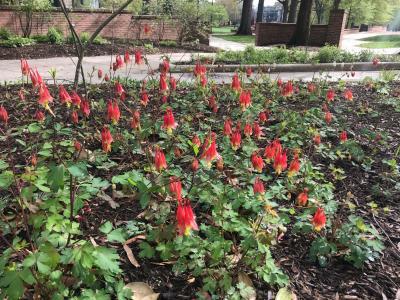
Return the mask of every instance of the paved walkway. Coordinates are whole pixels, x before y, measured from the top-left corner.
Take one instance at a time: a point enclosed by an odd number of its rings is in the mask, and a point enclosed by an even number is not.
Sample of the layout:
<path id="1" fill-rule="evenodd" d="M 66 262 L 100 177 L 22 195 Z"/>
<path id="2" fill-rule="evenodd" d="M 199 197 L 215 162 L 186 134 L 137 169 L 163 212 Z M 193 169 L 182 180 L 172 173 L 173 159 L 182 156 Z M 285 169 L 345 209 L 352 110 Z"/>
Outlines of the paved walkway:
<path id="1" fill-rule="evenodd" d="M 350 33 L 344 34 L 341 48 L 348 51 L 353 52 L 360 52 L 364 50 L 369 50 L 377 54 L 396 54 L 400 53 L 400 48 L 393 48 L 373 49 L 360 47 L 361 44 L 367 42 L 359 40 L 364 38 L 369 37 L 380 35 L 400 35 L 400 33 L 396 32 L 380 32 L 376 33 L 364 32 L 357 33 Z"/>
<path id="2" fill-rule="evenodd" d="M 218 48 L 222 50 L 241 51 L 245 49 L 248 45 L 246 44 L 236 42 L 228 41 L 224 39 L 216 37 L 212 35 L 210 37 L 210 46 Z"/>

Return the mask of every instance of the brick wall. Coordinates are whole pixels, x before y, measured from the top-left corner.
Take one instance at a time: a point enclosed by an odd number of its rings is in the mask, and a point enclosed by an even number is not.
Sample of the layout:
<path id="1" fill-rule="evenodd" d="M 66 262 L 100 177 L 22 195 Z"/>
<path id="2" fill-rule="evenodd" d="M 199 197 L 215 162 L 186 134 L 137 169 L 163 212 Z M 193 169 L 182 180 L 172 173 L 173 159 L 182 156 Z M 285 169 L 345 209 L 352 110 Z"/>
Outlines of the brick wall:
<path id="1" fill-rule="evenodd" d="M 331 11 L 328 25 L 312 25 L 311 27 L 309 41 L 309 46 L 321 46 L 328 44 L 340 46 L 342 37 L 345 27 L 347 15 L 344 10 Z M 261 46 L 277 44 L 287 44 L 290 40 L 295 31 L 296 24 L 288 23 L 256 23 L 256 46 Z"/>
<path id="2" fill-rule="evenodd" d="M 179 38 L 179 23 L 175 20 L 168 20 L 153 16 L 133 16 L 128 12 L 123 12 L 110 22 L 99 34 L 103 37 L 108 37 L 138 39 L 157 41 L 160 40 L 173 40 L 177 41 Z M 84 32 L 93 33 L 103 20 L 105 20 L 112 12 L 108 10 L 87 10 L 79 9 L 70 12 L 70 17 L 75 28 L 78 33 Z M 60 9 L 55 9 L 49 13 L 39 14 L 35 14 L 33 18 L 32 31 L 32 35 L 41 34 L 46 34 L 49 27 L 54 26 L 61 29 L 65 35 L 69 34 L 67 22 Z M 22 34 L 18 13 L 11 8 L 0 8 L 0 27 L 6 27 L 16 34 Z M 145 34 L 143 29 L 145 25 L 149 25 L 151 29 L 150 33 Z"/>

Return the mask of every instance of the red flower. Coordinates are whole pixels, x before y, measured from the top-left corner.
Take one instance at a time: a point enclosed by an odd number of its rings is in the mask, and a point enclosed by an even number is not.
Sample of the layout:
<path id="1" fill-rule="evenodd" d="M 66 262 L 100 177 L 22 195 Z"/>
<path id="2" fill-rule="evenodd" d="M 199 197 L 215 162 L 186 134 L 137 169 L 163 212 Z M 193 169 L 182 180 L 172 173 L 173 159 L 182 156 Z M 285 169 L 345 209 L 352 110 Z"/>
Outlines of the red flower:
<path id="1" fill-rule="evenodd" d="M 29 75 L 30 68 L 28 63 L 26 59 L 22 59 L 20 60 L 21 66 L 21 70 L 22 74 L 26 76 Z"/>
<path id="2" fill-rule="evenodd" d="M 103 76 L 103 70 L 100 68 L 99 68 L 97 73 L 98 77 L 98 79 L 101 79 Z"/>
<path id="3" fill-rule="evenodd" d="M 326 95 L 326 99 L 329 101 L 333 101 L 335 96 L 335 91 L 331 88 L 327 91 Z"/>
<path id="4" fill-rule="evenodd" d="M 325 114 L 325 119 L 326 123 L 329 123 L 327 124 L 331 123 L 332 119 L 332 114 L 328 111 L 326 111 Z"/>
<path id="5" fill-rule="evenodd" d="M 244 133 L 246 137 L 250 137 L 251 136 L 253 132 L 251 124 L 247 123 L 246 123 L 244 127 Z"/>
<path id="6" fill-rule="evenodd" d="M 345 99 L 349 101 L 352 101 L 353 99 L 353 94 L 351 90 L 350 89 L 346 89 L 344 92 L 344 94 L 343 94 Z"/>
<path id="7" fill-rule="evenodd" d="M 195 76 L 198 77 L 206 74 L 206 67 L 199 62 L 196 62 L 196 64 L 193 71 Z"/>
<path id="8" fill-rule="evenodd" d="M 172 134 L 173 129 L 177 129 L 176 128 L 178 124 L 175 121 L 173 113 L 171 108 L 167 108 L 165 115 L 164 115 L 162 128 L 166 130 L 168 134 Z"/>
<path id="9" fill-rule="evenodd" d="M 288 81 L 285 85 L 281 87 L 281 92 L 282 96 L 287 97 L 289 97 L 293 95 L 293 90 L 294 92 L 292 81 Z"/>
<path id="10" fill-rule="evenodd" d="M 242 91 L 239 97 L 239 100 L 242 111 L 246 110 L 251 104 L 251 95 L 250 91 Z"/>
<path id="11" fill-rule="evenodd" d="M 111 145 L 113 141 L 113 138 L 110 131 L 107 127 L 104 127 L 101 133 L 102 145 L 103 151 L 108 152 L 112 151 L 111 150 Z"/>
<path id="12" fill-rule="evenodd" d="M 228 136 L 232 134 L 232 123 L 231 119 L 227 118 L 224 123 L 224 129 L 223 134 L 226 136 Z"/>
<path id="13" fill-rule="evenodd" d="M 262 135 L 262 130 L 259 124 L 257 123 L 259 122 L 254 121 L 253 125 L 253 129 L 254 135 L 257 139 L 261 139 L 260 138 Z"/>
<path id="14" fill-rule="evenodd" d="M 66 90 L 63 85 L 60 85 L 59 88 L 59 96 L 61 103 L 66 103 L 68 107 L 69 107 L 72 101 L 71 97 Z"/>
<path id="15" fill-rule="evenodd" d="M 24 88 L 21 87 L 18 93 L 20 100 L 23 101 L 25 100 L 25 93 Z"/>
<path id="16" fill-rule="evenodd" d="M 277 81 L 277 85 L 278 87 L 282 87 L 283 83 L 282 79 L 280 78 L 278 78 Z"/>
<path id="17" fill-rule="evenodd" d="M 297 204 L 301 206 L 305 206 L 307 204 L 308 198 L 308 189 L 306 188 L 304 188 L 303 192 L 300 193 L 297 197 Z"/>
<path id="18" fill-rule="evenodd" d="M 169 189 L 171 194 L 180 202 L 182 199 L 182 185 L 180 180 L 176 177 L 170 177 Z"/>
<path id="19" fill-rule="evenodd" d="M 104 78 L 104 79 L 107 83 L 110 79 L 109 74 L 107 73 Z"/>
<path id="20" fill-rule="evenodd" d="M 124 101 L 125 96 L 125 92 L 123 88 L 122 84 L 120 84 L 117 80 L 115 83 L 115 91 L 116 95 L 120 97 L 122 101 L 123 99 Z"/>
<path id="21" fill-rule="evenodd" d="M 199 166 L 199 161 L 195 158 L 194 158 L 191 164 L 191 168 L 194 172 L 198 170 Z"/>
<path id="22" fill-rule="evenodd" d="M 230 138 L 230 142 L 231 142 L 232 149 L 236 151 L 240 146 L 241 142 L 241 135 L 240 131 L 236 130 L 231 134 Z"/>
<path id="23" fill-rule="evenodd" d="M 241 84 L 239 79 L 238 74 L 234 74 L 232 80 L 231 86 L 234 91 L 238 91 L 241 90 Z"/>
<path id="24" fill-rule="evenodd" d="M 259 179 L 261 178 L 257 177 L 256 178 L 253 185 L 253 190 L 254 194 L 258 194 L 263 195 L 265 194 L 265 190 L 264 183 Z"/>
<path id="25" fill-rule="evenodd" d="M 316 89 L 316 86 L 312 83 L 308 83 L 307 88 L 309 93 L 314 93 Z"/>
<path id="26" fill-rule="evenodd" d="M 173 91 L 177 90 L 176 89 L 177 85 L 176 79 L 172 76 L 171 75 L 169 81 L 172 92 Z"/>
<path id="27" fill-rule="evenodd" d="M 207 79 L 206 74 L 205 76 L 204 74 L 200 76 L 200 85 L 204 88 L 206 87 L 207 83 Z"/>
<path id="28" fill-rule="evenodd" d="M 216 102 L 216 97 L 213 95 L 211 95 L 208 102 L 209 106 L 212 110 L 217 110 L 218 108 Z"/>
<path id="29" fill-rule="evenodd" d="M 111 120 L 113 124 L 117 124 L 120 118 L 120 112 L 118 104 L 116 101 L 112 101 L 110 100 L 108 101 L 107 110 L 107 116 L 108 120 Z"/>
<path id="30" fill-rule="evenodd" d="M 71 121 L 75 124 L 79 123 L 78 122 L 78 115 L 77 111 L 73 110 L 71 114 Z"/>
<path id="31" fill-rule="evenodd" d="M 131 58 L 129 53 L 127 49 L 124 54 L 124 62 L 125 64 L 129 64 L 131 62 Z"/>
<path id="32" fill-rule="evenodd" d="M 320 134 L 315 134 L 313 138 L 313 141 L 317 146 L 320 145 L 321 142 L 321 138 Z"/>
<path id="33" fill-rule="evenodd" d="M 119 54 L 116 56 L 116 60 L 113 64 L 113 71 L 115 71 L 123 67 L 124 64 L 122 59 L 120 55 Z"/>
<path id="34" fill-rule="evenodd" d="M 31 80 L 33 86 L 36 87 L 42 84 L 43 82 L 43 81 L 40 75 L 37 70 L 37 68 L 34 72 L 33 69 L 29 69 L 29 73 Z"/>
<path id="35" fill-rule="evenodd" d="M 81 99 L 79 95 L 78 95 L 76 91 L 72 91 L 71 96 L 71 98 L 73 105 L 77 106 L 79 108 L 81 104 Z"/>
<path id="36" fill-rule="evenodd" d="M 162 72 L 164 73 L 168 73 L 170 69 L 169 59 L 168 61 L 168 59 L 164 59 L 162 63 Z"/>
<path id="37" fill-rule="evenodd" d="M 273 167 L 276 173 L 279 175 L 287 168 L 287 157 L 286 152 L 283 152 L 281 151 L 277 153 L 275 157 Z"/>
<path id="38" fill-rule="evenodd" d="M 275 159 L 276 155 L 281 152 L 282 152 L 282 147 L 279 140 L 275 140 L 265 148 L 265 150 L 264 155 L 268 162 L 269 161 Z"/>
<path id="39" fill-rule="evenodd" d="M 78 141 L 74 141 L 74 147 L 76 152 L 79 152 L 81 150 L 82 146 L 80 142 Z"/>
<path id="40" fill-rule="evenodd" d="M 137 130 L 139 129 L 140 131 L 140 112 L 137 110 L 136 109 L 133 113 L 132 119 L 130 124 L 132 129 Z"/>
<path id="41" fill-rule="evenodd" d="M 90 113 L 90 104 L 88 100 L 86 99 L 84 99 L 81 104 L 81 109 L 82 113 L 86 116 L 84 117 L 89 117 Z"/>
<path id="42" fill-rule="evenodd" d="M 39 94 L 39 100 L 38 102 L 47 109 L 49 110 L 49 103 L 53 101 L 53 97 L 51 96 L 49 91 L 46 85 L 45 84 L 41 84 L 43 85 L 40 85 Z"/>
<path id="43" fill-rule="evenodd" d="M 43 122 L 45 118 L 45 116 L 43 112 L 39 110 L 37 110 L 35 114 L 35 119 L 39 122 Z"/>
<path id="44" fill-rule="evenodd" d="M 257 153 L 253 153 L 251 157 L 251 161 L 253 168 L 254 169 L 258 172 L 261 173 L 263 169 L 264 165 L 264 162 L 261 156 L 260 157 Z"/>
<path id="45" fill-rule="evenodd" d="M 323 208 L 318 208 L 313 217 L 312 222 L 313 225 L 315 230 L 318 231 L 319 231 L 325 226 L 326 222 L 326 217 Z"/>
<path id="46" fill-rule="evenodd" d="M 141 104 L 146 107 L 148 103 L 149 99 L 148 95 L 146 91 L 143 91 L 141 94 Z"/>
<path id="47" fill-rule="evenodd" d="M 268 114 L 265 112 L 260 112 L 259 115 L 259 120 L 261 124 L 265 123 L 268 119 Z"/>
<path id="48" fill-rule="evenodd" d="M 246 75 L 248 78 L 251 77 L 252 73 L 253 73 L 251 67 L 247 67 L 246 70 Z"/>
<path id="49" fill-rule="evenodd" d="M 288 175 L 288 177 L 291 177 L 298 173 L 300 169 L 300 162 L 297 155 L 296 154 L 294 158 L 291 162 L 289 166 Z"/>
<path id="50" fill-rule="evenodd" d="M 185 199 L 183 199 L 183 201 L 179 203 L 177 209 L 176 214 L 177 224 L 178 234 L 181 235 L 186 235 L 186 236 L 190 235 L 191 230 L 195 230 L 198 231 L 198 226 L 196 222 L 194 214 L 190 204 L 189 200 Z"/>
<path id="51" fill-rule="evenodd" d="M 151 31 L 151 26 L 148 24 L 144 24 L 143 31 L 144 29 L 144 32 L 146 35 L 150 33 Z"/>
<path id="52" fill-rule="evenodd" d="M 347 132 L 346 131 L 342 131 L 340 134 L 340 141 L 342 142 L 346 142 L 348 138 L 347 136 Z"/>
<path id="53" fill-rule="evenodd" d="M 375 57 L 372 62 L 373 62 L 373 65 L 376 66 L 379 64 L 380 64 L 380 60 L 376 57 Z"/>
<path id="54" fill-rule="evenodd" d="M 204 151 L 201 157 L 201 158 L 205 160 L 209 167 L 210 167 L 213 160 L 221 158 L 217 151 L 216 140 L 215 134 L 211 134 L 211 135 L 212 136 L 207 138 L 204 143 L 205 147 L 204 146 Z M 210 144 L 210 139 L 211 138 L 211 142 Z"/>
<path id="55" fill-rule="evenodd" d="M 1 121 L 6 124 L 8 123 L 8 120 L 9 118 L 7 110 L 2 106 L 0 106 L 0 121 Z"/>
<path id="56" fill-rule="evenodd" d="M 140 51 L 135 51 L 135 64 L 139 65 L 142 64 L 142 55 Z"/>
<path id="57" fill-rule="evenodd" d="M 168 89 L 167 81 L 166 79 L 166 75 L 163 73 L 161 74 L 160 75 L 159 88 L 161 93 L 163 93 L 167 91 Z"/>
<path id="58" fill-rule="evenodd" d="M 165 156 L 162 150 L 158 147 L 157 147 L 155 151 L 155 156 L 154 161 L 156 170 L 159 172 L 163 171 L 162 170 L 167 168 L 167 165 Z"/>
<path id="59" fill-rule="evenodd" d="M 198 146 L 196 147 L 200 147 L 201 143 L 201 142 L 198 136 L 196 135 L 194 135 L 191 142 L 193 143 L 191 144 Z"/>

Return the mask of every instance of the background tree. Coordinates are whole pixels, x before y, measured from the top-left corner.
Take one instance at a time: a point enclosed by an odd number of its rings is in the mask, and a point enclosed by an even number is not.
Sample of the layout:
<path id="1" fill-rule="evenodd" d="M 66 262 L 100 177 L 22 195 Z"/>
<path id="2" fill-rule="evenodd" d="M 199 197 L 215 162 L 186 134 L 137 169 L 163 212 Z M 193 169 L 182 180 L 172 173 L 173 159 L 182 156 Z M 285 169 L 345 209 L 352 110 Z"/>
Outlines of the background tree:
<path id="1" fill-rule="evenodd" d="M 282 22 L 285 23 L 286 23 L 288 19 L 289 5 L 289 0 L 278 0 L 278 1 L 282 6 L 283 11 L 282 14 Z"/>
<path id="2" fill-rule="evenodd" d="M 217 0 L 215 3 L 222 5 L 223 5 L 226 10 L 228 14 L 229 20 L 234 24 L 238 24 L 240 21 L 240 17 L 241 9 L 238 1 L 236 0 Z"/>
<path id="3" fill-rule="evenodd" d="M 289 43 L 291 45 L 307 45 L 310 31 L 311 21 L 311 16 L 313 5 L 313 0 L 301 0 L 300 6 L 297 19 L 296 28 L 296 29 Z"/>
<path id="4" fill-rule="evenodd" d="M 317 24 L 321 24 L 325 21 L 324 20 L 327 10 L 329 10 L 330 6 L 330 1 L 324 0 L 315 0 L 315 10 L 317 22 Z"/>
<path id="5" fill-rule="evenodd" d="M 252 0 L 243 0 L 243 5 L 241 18 L 240 25 L 237 31 L 238 36 L 239 35 L 252 35 L 251 25 L 252 9 Z"/>
<path id="6" fill-rule="evenodd" d="M 288 22 L 289 23 L 295 23 L 296 21 L 297 9 L 299 1 L 297 0 L 291 0 L 289 9 Z"/>
<path id="7" fill-rule="evenodd" d="M 264 0 L 259 0 L 258 4 L 257 15 L 256 22 L 262 22 L 263 17 L 264 5 Z"/>

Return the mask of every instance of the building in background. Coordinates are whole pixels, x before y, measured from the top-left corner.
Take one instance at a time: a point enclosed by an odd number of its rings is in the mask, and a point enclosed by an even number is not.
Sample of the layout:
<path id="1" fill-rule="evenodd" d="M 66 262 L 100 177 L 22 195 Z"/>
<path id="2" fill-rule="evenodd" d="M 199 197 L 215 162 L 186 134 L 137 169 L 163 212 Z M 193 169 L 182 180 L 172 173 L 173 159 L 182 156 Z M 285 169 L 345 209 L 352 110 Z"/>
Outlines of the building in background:
<path id="1" fill-rule="evenodd" d="M 276 4 L 272 6 L 268 6 L 264 7 L 263 16 L 263 22 L 281 22 L 282 18 L 283 11 L 282 10 L 282 6 L 277 2 Z"/>

